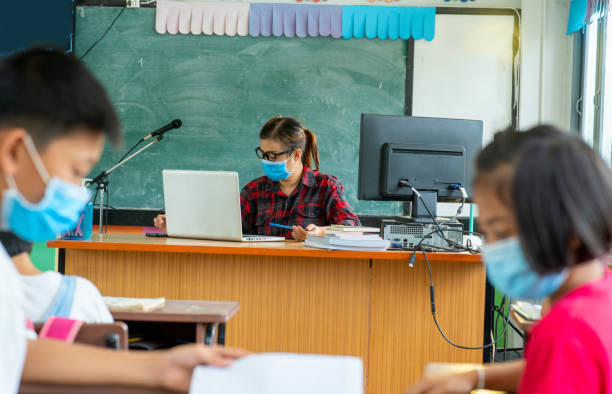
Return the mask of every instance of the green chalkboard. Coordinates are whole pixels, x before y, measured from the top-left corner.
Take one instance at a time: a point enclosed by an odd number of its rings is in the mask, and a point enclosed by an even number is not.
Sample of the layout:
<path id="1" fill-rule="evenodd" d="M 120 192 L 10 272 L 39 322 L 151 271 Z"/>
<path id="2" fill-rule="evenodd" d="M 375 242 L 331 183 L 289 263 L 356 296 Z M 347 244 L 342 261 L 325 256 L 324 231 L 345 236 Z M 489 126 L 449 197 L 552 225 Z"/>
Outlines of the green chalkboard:
<path id="1" fill-rule="evenodd" d="M 260 128 L 271 117 L 277 114 L 295 116 L 319 136 L 322 171 L 338 176 L 344 184 L 347 198 L 359 214 L 397 214 L 400 204 L 357 200 L 357 183 L 360 113 L 403 114 L 405 83 L 405 42 L 358 39 L 349 40 L 325 38 L 298 39 L 177 35 L 159 35 L 154 31 L 155 9 L 126 9 L 104 39 L 83 60 L 105 85 L 121 117 L 126 143 L 122 150 L 105 149 L 101 162 L 92 173 L 96 174 L 114 163 L 140 137 L 176 118 L 183 120 L 183 128 L 168 134 L 166 139 L 112 174 L 110 178 L 109 205 L 118 208 L 163 208 L 162 171 L 166 169 L 234 170 L 239 172 L 241 185 L 262 174 L 261 165 L 254 153 Z M 76 55 L 80 55 L 103 33 L 120 9 L 116 8 L 83 6 L 76 10 Z"/>

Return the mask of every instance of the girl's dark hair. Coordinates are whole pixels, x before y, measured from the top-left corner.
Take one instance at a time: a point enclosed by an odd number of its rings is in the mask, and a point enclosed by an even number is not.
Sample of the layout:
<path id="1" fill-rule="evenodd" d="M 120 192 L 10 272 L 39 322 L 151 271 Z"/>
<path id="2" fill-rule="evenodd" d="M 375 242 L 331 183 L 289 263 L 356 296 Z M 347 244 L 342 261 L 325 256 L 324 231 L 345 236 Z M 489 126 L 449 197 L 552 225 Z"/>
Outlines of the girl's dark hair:
<path id="1" fill-rule="evenodd" d="M 259 135 L 260 139 L 272 139 L 278 141 L 288 149 L 294 151 L 300 148 L 303 152 L 302 159 L 303 164 L 307 167 L 315 170 L 319 170 L 319 158 L 317 140 L 316 135 L 311 131 L 302 126 L 296 119 L 289 117 L 285 117 L 279 115 L 269 120 L 263 127 Z"/>
<path id="2" fill-rule="evenodd" d="M 514 209 L 523 249 L 533 268 L 541 274 L 557 272 L 569 266 L 598 258 L 609 252 L 612 246 L 612 172 L 599 155 L 577 136 L 562 132 L 550 126 L 539 126 L 525 132 L 505 131 L 496 135 L 493 141 L 477 157 L 477 175 L 475 183 L 494 178 L 494 171 L 505 166 L 510 169 L 506 189 Z"/>

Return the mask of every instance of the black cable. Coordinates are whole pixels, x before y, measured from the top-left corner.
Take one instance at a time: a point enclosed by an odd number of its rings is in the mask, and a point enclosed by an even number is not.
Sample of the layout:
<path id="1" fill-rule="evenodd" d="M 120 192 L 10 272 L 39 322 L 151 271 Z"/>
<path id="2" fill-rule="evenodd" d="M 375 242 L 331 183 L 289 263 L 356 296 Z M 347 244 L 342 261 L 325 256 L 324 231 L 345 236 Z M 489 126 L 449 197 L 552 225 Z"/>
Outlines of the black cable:
<path id="1" fill-rule="evenodd" d="M 444 236 L 443 231 L 436 217 L 432 213 L 426 203 L 419 191 L 415 188 L 407 181 L 399 181 L 400 185 L 407 186 L 411 188 L 413 192 L 421 201 L 427 212 L 439 231 L 438 235 L 448 243 L 449 245 L 454 246 L 459 249 L 470 251 L 467 249 L 469 249 L 450 240 Z"/>
<path id="2" fill-rule="evenodd" d="M 464 250 L 470 253 L 475 254 L 479 253 L 478 251 L 458 244 L 444 237 L 440 230 L 435 230 L 424 235 L 415 246 L 411 255 L 409 259 L 409 263 L 410 267 L 413 267 L 416 260 L 416 253 L 422 249 L 423 242 L 430 236 L 437 233 L 443 239 L 450 245 L 454 246 L 456 249 L 448 249 L 448 251 Z M 449 228 L 445 231 L 456 232 L 461 232 L 462 234 L 471 233 L 468 231 L 458 230 Z M 472 232 L 474 234 L 478 234 L 480 233 Z"/>
<path id="3" fill-rule="evenodd" d="M 507 315 L 503 331 L 501 335 L 495 339 L 495 337 L 491 343 L 485 345 L 476 347 L 459 345 L 447 337 L 437 321 L 435 306 L 435 292 L 432 273 L 430 263 L 428 259 L 426 251 L 422 251 L 426 262 L 429 276 L 430 284 L 429 283 L 430 291 L 430 295 L 431 311 L 434 322 L 439 332 L 444 339 L 450 344 L 455 347 L 466 350 L 481 350 L 486 349 L 495 345 L 502 339 L 505 334 L 507 330 L 510 316 Z"/>
<path id="4" fill-rule="evenodd" d="M 506 331 L 504 334 L 504 338 L 503 355 L 503 361 L 506 362 L 507 360 L 507 356 L 508 338 L 508 334 Z M 508 317 L 510 314 L 508 309 L 508 311 Z M 505 310 L 504 308 L 504 312 L 505 314 Z M 508 308 L 509 310 L 509 307 Z"/>
<path id="5" fill-rule="evenodd" d="M 102 39 L 104 39 L 115 23 L 122 14 L 125 11 L 126 7 L 123 7 L 121 10 L 115 17 L 109 26 L 103 34 L 83 53 L 84 54 L 79 57 L 79 59 L 83 59 Z"/>
<path id="6" fill-rule="evenodd" d="M 494 307 L 494 310 L 496 314 L 494 326 L 495 334 L 496 336 L 498 332 L 498 325 L 500 317 L 500 316 L 505 318 L 505 314 L 501 313 L 502 310 L 503 312 L 506 301 L 506 296 L 504 296 L 501 302 L 499 307 Z"/>
<path id="7" fill-rule="evenodd" d="M 505 315 L 505 322 L 502 334 L 496 338 L 494 337 L 490 344 L 475 347 L 459 345 L 447 337 L 437 321 L 435 306 L 435 291 L 430 263 L 426 251 L 422 250 L 427 266 L 430 283 L 430 300 L 432 317 L 437 328 L 442 337 L 450 344 L 455 347 L 466 350 L 482 350 L 496 345 L 501 339 L 505 337 L 509 323 L 510 314 Z M 437 229 L 423 236 L 419 242 L 415 247 L 413 254 L 409 257 L 409 264 L 412 268 L 416 259 L 416 252 L 422 245 L 425 239 L 436 233 L 451 246 L 455 246 L 457 249 L 469 251 L 475 253 L 479 252 L 459 244 L 447 238 L 443 235 L 443 231 L 439 223 L 430 210 L 419 192 L 411 185 L 405 181 L 400 181 L 400 184 L 406 185 L 411 188 L 421 201 L 429 215 L 435 223 Z M 447 229 L 447 231 L 459 231 L 467 233 L 461 230 Z"/>
<path id="8" fill-rule="evenodd" d="M 115 165 L 122 161 L 131 153 L 144 141 L 144 138 L 141 138 L 138 142 L 131 147 L 115 164 Z"/>
<path id="9" fill-rule="evenodd" d="M 435 251 L 434 250 L 438 251 L 447 252 L 455 252 L 458 250 L 455 248 L 445 247 L 435 246 L 437 245 L 427 244 L 423 243 L 422 245 L 421 243 L 421 248 L 428 248 L 428 250 L 424 249 L 420 250 L 425 250 L 431 252 Z"/>

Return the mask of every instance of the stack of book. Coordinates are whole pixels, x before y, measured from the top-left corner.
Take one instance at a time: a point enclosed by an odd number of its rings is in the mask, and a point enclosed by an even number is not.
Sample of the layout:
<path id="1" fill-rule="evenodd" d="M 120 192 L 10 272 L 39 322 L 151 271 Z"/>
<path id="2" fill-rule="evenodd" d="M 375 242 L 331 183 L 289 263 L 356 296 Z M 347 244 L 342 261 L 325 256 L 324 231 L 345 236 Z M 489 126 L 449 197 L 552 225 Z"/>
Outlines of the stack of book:
<path id="1" fill-rule="evenodd" d="M 308 234 L 307 238 L 303 245 L 316 248 L 332 250 L 345 250 L 368 251 L 380 251 L 385 250 L 390 246 L 389 241 L 381 239 L 378 234 L 359 234 L 349 233 L 345 234 L 329 233 L 319 236 Z"/>
<path id="2" fill-rule="evenodd" d="M 327 234 L 345 234 L 358 235 L 373 234 L 377 234 L 381 232 L 378 228 L 361 226 L 354 226 L 336 225 L 332 225 L 324 228 Z"/>

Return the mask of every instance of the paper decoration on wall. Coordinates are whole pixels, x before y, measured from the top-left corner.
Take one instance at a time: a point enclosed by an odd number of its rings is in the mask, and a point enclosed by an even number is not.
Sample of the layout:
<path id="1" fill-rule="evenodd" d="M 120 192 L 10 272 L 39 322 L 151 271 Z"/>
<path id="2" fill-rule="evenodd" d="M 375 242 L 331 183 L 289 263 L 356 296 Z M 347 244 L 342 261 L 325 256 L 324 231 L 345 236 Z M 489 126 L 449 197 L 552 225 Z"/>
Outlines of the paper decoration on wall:
<path id="1" fill-rule="evenodd" d="M 585 21 L 587 4 L 587 0 L 572 0 L 570 6 L 569 17 L 567 31 L 568 35 L 574 32 L 582 29 L 585 25 Z"/>
<path id="2" fill-rule="evenodd" d="M 157 0 L 156 31 L 161 34 L 195 34 L 239 36 L 279 36 L 304 38 L 318 36 L 348 39 L 352 38 L 407 39 L 412 38 L 416 40 L 423 39 L 430 41 L 434 38 L 436 10 L 434 7 L 374 6 L 373 5 L 353 6 L 302 4 L 282 4 L 180 1 L 172 0 Z"/>
<path id="3" fill-rule="evenodd" d="M 249 22 L 249 35 L 256 37 L 261 35 L 266 37 L 272 35 L 276 36 L 295 37 L 304 38 L 308 36 L 313 37 L 320 35 L 325 37 L 330 36 L 337 38 L 341 38 L 342 16 L 342 6 L 329 6 L 282 4 L 251 4 Z"/>
<path id="4" fill-rule="evenodd" d="M 165 33 L 174 34 L 195 34 L 239 36 L 244 36 L 248 35 L 249 19 L 249 3 L 211 2 L 197 2 L 158 0 L 156 8 L 156 31 L 161 34 Z"/>
<path id="5" fill-rule="evenodd" d="M 366 37 L 371 39 L 377 37 L 382 40 L 389 39 L 394 40 L 398 38 L 407 39 L 412 38 L 416 40 L 423 39 L 429 41 L 433 40 L 435 32 L 435 21 L 436 11 L 435 7 L 357 6 L 343 6 L 342 13 L 342 36 L 346 39 L 353 37 L 358 38 Z"/>
<path id="6" fill-rule="evenodd" d="M 610 0 L 571 0 L 568 22 L 567 33 L 568 35 L 584 28 L 587 24 L 604 17 L 608 14 L 610 6 Z"/>

